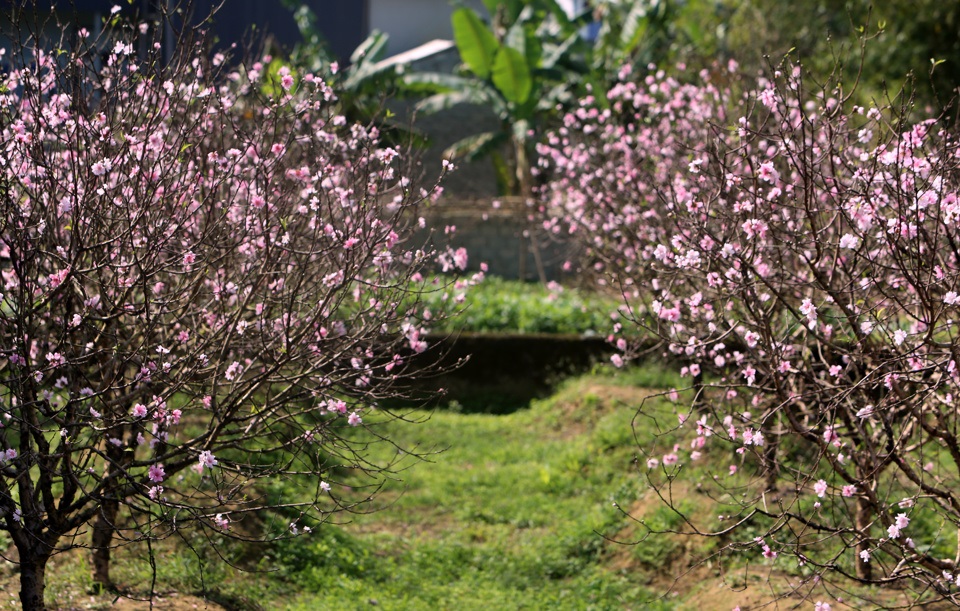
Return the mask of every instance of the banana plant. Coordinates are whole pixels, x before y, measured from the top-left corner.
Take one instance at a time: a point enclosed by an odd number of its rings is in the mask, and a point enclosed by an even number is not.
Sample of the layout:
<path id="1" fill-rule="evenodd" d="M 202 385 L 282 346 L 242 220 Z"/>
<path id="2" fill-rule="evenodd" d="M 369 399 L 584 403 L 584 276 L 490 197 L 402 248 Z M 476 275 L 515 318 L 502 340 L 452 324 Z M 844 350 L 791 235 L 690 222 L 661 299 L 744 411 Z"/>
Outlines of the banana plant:
<path id="1" fill-rule="evenodd" d="M 388 34 L 375 30 L 352 52 L 347 65 L 343 66 L 338 65 L 337 58 L 331 51 L 317 25 L 317 16 L 307 5 L 291 0 L 283 0 L 284 5 L 291 10 L 301 35 L 301 40 L 286 59 L 276 58 L 270 68 L 271 72 L 276 72 L 283 65 L 288 62 L 323 77 L 337 95 L 341 112 L 349 122 L 374 123 L 380 128 L 385 141 L 391 144 L 422 144 L 422 137 L 393 119 L 393 114 L 384 106 L 387 96 L 403 93 L 402 67 L 397 64 L 383 61 L 387 56 Z"/>
<path id="2" fill-rule="evenodd" d="M 458 7 L 451 16 L 454 39 L 464 67 L 460 74 L 414 73 L 403 78 L 408 88 L 429 94 L 417 107 L 420 112 L 435 112 L 462 103 L 486 105 L 501 119 L 497 129 L 468 136 L 448 148 L 445 156 L 470 161 L 484 157 L 491 158 L 497 171 L 501 194 L 531 196 L 534 186 L 531 172 L 534 162 L 534 143 L 544 124 L 558 116 L 558 109 L 570 108 L 583 94 L 606 91 L 625 62 L 640 66 L 664 61 L 677 42 L 699 44 L 695 16 L 710 12 L 718 0 L 654 0 L 631 2 L 596 0 L 593 9 L 570 18 L 556 0 L 483 0 L 491 17 L 489 25 L 470 7 Z M 595 38 L 586 34 L 586 27 L 599 18 L 599 29 Z"/>
<path id="3" fill-rule="evenodd" d="M 497 129 L 468 136 L 447 149 L 445 157 L 471 160 L 490 156 L 496 168 L 501 194 L 531 196 L 534 191 L 532 168 L 535 138 L 544 122 L 555 113 L 558 106 L 575 98 L 575 87 L 570 87 L 570 81 L 579 79 L 581 72 L 574 68 L 576 52 L 582 53 L 583 40 L 579 31 L 584 22 L 569 18 L 555 0 L 484 0 L 494 20 L 488 26 L 472 8 L 456 8 L 451 17 L 454 39 L 464 66 L 460 74 L 416 73 L 404 77 L 407 88 L 431 94 L 417 105 L 420 112 L 436 112 L 463 103 L 486 105 L 499 117 L 500 123 Z"/>

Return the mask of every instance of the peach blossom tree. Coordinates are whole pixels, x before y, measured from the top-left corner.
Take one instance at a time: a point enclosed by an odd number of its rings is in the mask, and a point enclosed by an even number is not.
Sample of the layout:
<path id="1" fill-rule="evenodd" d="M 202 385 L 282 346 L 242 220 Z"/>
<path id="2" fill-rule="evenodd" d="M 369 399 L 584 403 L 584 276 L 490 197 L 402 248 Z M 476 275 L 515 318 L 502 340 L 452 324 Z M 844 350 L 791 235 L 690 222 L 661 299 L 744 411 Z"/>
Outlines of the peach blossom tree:
<path id="1" fill-rule="evenodd" d="M 719 560 L 734 555 L 799 573 L 800 583 L 829 582 L 841 576 L 860 583 L 914 588 L 918 600 L 938 599 L 960 603 L 960 495 L 960 415 L 956 408 L 960 390 L 960 231 L 960 149 L 955 124 L 943 117 L 915 121 L 908 103 L 853 107 L 842 85 L 808 83 L 800 66 L 787 64 L 752 83 L 738 77 L 735 66 L 675 77 L 654 69 L 640 76 L 625 69 L 609 92 L 583 101 L 540 146 L 546 230 L 575 237 L 624 300 L 612 339 L 621 349 L 613 361 L 620 366 L 653 340 L 691 381 L 691 393 L 675 395 L 677 412 L 668 422 L 641 405 L 635 423 L 686 440 L 641 447 L 640 468 L 649 486 L 685 520 L 682 532 L 716 538 Z M 699 521 L 680 507 L 670 491 L 692 473 L 702 473 L 687 483 L 713 504 L 710 519 Z"/>
<path id="2" fill-rule="evenodd" d="M 442 254 L 450 265 L 465 264 L 465 254 L 440 251 L 425 241 L 419 211 L 435 190 L 420 188 L 409 152 L 382 144 L 376 127 L 346 122 L 334 91 L 322 78 L 281 68 L 268 84 L 264 61 L 238 66 L 187 45 L 173 62 L 162 65 L 148 25 L 111 28 L 98 40 L 82 29 L 59 41 L 31 39 L 5 59 L 12 68 L 0 77 L 0 525 L 10 536 L 18 552 L 23 608 L 42 609 L 47 560 L 72 547 L 91 546 L 95 582 L 110 586 L 110 549 L 166 537 L 189 527 L 242 538 L 267 539 L 307 533 L 332 516 L 367 502 L 391 472 L 391 465 L 369 462 L 365 448 L 378 438 L 376 423 L 395 416 L 380 403 L 408 392 L 411 356 L 425 351 L 425 314 L 417 296 L 426 290 L 446 290 L 428 283 L 421 274 Z M 280 533 L 236 526 L 249 516 L 273 509 L 293 517 L 289 529 Z M 303 497 L 278 500 L 260 491 L 257 481 L 290 477 L 303 482 Z M 371 425 L 362 440 L 354 432 Z"/>

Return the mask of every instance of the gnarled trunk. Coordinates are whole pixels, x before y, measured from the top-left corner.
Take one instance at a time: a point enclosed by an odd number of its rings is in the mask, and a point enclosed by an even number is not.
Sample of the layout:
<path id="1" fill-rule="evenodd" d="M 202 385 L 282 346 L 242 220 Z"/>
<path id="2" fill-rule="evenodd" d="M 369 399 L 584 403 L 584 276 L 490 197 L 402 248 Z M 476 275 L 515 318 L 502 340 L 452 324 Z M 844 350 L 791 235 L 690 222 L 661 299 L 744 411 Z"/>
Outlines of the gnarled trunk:
<path id="1" fill-rule="evenodd" d="M 22 608 L 26 611 L 41 611 L 45 609 L 44 601 L 46 564 L 51 556 L 56 541 L 52 544 L 43 537 L 21 531 L 12 534 L 19 556 L 20 588 L 20 597 Z"/>
<path id="2" fill-rule="evenodd" d="M 45 580 L 45 569 L 49 556 L 32 558 L 25 561 L 21 553 L 20 570 L 20 598 L 22 606 L 25 611 L 43 611 L 45 607 L 44 602 Z"/>
<path id="3" fill-rule="evenodd" d="M 108 590 L 113 588 L 110 571 L 112 540 L 116 525 L 120 507 L 121 491 L 114 487 L 109 487 L 104 492 L 100 500 L 100 506 L 93 525 L 91 536 L 91 570 L 93 583 L 100 588 Z M 115 481 L 120 481 L 123 470 L 129 462 L 132 453 L 125 453 L 122 446 L 107 444 L 106 450 L 107 464 L 105 478 Z M 119 439 L 123 439 L 125 431 L 123 426 L 113 429 L 112 433 Z"/>
<path id="4" fill-rule="evenodd" d="M 93 583 L 103 589 L 111 589 L 113 585 L 110 575 L 111 549 L 112 538 L 119 509 L 119 502 L 115 500 L 105 500 L 101 503 L 100 510 L 94 523 L 91 537 L 92 575 Z"/>
<path id="5" fill-rule="evenodd" d="M 855 526 L 857 532 L 861 533 L 861 537 L 856 546 L 857 555 L 856 560 L 856 575 L 859 579 L 868 580 L 872 580 L 872 566 L 869 561 L 863 558 L 860 554 L 865 551 L 869 554 L 870 545 L 870 541 L 868 537 L 864 536 L 868 533 L 873 513 L 872 509 L 867 499 L 863 498 L 859 498 L 856 505 Z"/>

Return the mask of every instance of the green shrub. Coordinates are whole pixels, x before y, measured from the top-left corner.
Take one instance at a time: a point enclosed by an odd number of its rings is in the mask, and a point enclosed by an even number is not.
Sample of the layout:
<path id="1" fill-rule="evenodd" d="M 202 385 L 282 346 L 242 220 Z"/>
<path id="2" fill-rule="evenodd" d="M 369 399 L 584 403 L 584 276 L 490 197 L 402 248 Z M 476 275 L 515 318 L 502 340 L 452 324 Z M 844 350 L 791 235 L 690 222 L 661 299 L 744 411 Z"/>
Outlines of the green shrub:
<path id="1" fill-rule="evenodd" d="M 427 307 L 436 315 L 451 314 L 462 309 L 461 315 L 441 321 L 435 331 L 442 332 L 466 331 L 477 332 L 551 333 L 562 334 L 608 334 L 612 328 L 611 312 L 615 312 L 620 303 L 617 299 L 553 284 L 549 286 L 512 281 L 491 277 L 464 292 L 464 301 L 458 304 L 450 291 L 438 291 L 426 296 Z"/>

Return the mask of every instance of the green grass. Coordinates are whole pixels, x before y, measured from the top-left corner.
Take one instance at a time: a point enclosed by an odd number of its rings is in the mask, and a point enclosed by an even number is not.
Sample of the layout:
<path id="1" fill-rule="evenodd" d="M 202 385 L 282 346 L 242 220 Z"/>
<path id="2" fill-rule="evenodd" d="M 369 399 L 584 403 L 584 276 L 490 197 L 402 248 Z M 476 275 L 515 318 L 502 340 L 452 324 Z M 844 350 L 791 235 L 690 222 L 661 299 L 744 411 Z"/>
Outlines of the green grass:
<path id="1" fill-rule="evenodd" d="M 690 439 L 679 432 L 646 424 L 677 422 L 676 405 L 658 397 L 642 402 L 653 393 L 683 385 L 674 373 L 650 365 L 567 380 L 554 395 L 508 415 L 466 414 L 445 410 L 407 412 L 409 422 L 385 421 L 377 431 L 397 445 L 374 445 L 372 460 L 392 458 L 399 446 L 411 454 L 375 501 L 377 511 L 355 515 L 338 514 L 309 535 L 258 546 L 226 541 L 221 534 L 184 529 L 179 536 L 153 545 L 158 591 L 200 594 L 231 609 L 343 610 L 376 608 L 401 610 L 624 609 L 679 609 L 751 607 L 771 601 L 771 584 L 796 580 L 803 572 L 790 564 L 757 559 L 756 549 L 726 557 L 722 573 L 717 563 L 696 565 L 723 544 L 719 539 L 650 534 L 684 528 L 683 520 L 650 490 L 651 481 L 663 486 L 670 476 L 662 469 L 647 470 L 641 447 L 656 455 Z M 672 490 L 679 510 L 714 529 L 719 506 L 704 495 L 716 472 L 725 470 L 731 457 L 719 451 L 685 465 Z M 74 608 L 88 599 L 89 571 L 80 552 L 55 558 L 47 594 L 53 608 Z M 149 551 L 142 547 L 117 550 L 113 577 L 131 593 L 143 593 L 150 583 Z M 916 522 L 919 545 L 944 545 L 941 524 Z M 270 493 L 294 499 L 300 492 L 295 482 L 269 481 Z M 292 517 L 278 514 L 262 517 L 262 531 L 282 532 Z M 8 566 L 6 588 L 13 592 L 15 576 Z M 640 404 L 651 419 L 635 417 Z M 97 604 L 110 608 L 106 595 Z"/>
<path id="2" fill-rule="evenodd" d="M 357 518 L 342 530 L 350 538 L 339 543 L 351 549 L 350 557 L 362 556 L 361 570 L 355 561 L 324 566 L 318 557 L 290 580 L 305 588 L 292 609 L 348 609 L 369 607 L 371 598 L 383 609 L 538 609 L 543 608 L 588 609 L 657 608 L 656 594 L 627 572 L 613 570 L 607 561 L 624 548 L 605 540 L 601 535 L 614 536 L 626 526 L 626 518 L 612 506 L 614 500 L 627 505 L 637 497 L 640 481 L 633 466 L 634 452 L 629 441 L 631 409 L 583 391 L 592 383 L 586 379 L 566 387 L 555 399 L 534 404 L 531 409 L 501 416 L 436 411 L 420 426 L 391 424 L 385 432 L 401 446 L 425 453 L 441 451 L 403 473 L 403 482 L 389 486 L 381 500 L 387 503 L 381 511 Z M 320 557 L 334 553 L 326 542 L 315 544 Z M 627 431 L 626 437 L 610 438 L 613 430 Z"/>
<path id="3" fill-rule="evenodd" d="M 510 281 L 495 277 L 490 277 L 463 292 L 465 300 L 462 304 L 453 303 L 447 290 L 424 294 L 425 304 L 435 314 L 454 313 L 462 308 L 463 312 L 458 316 L 441 321 L 435 331 L 442 332 L 456 331 L 571 334 L 609 334 L 613 325 L 611 315 L 621 304 L 620 300 L 595 293 L 556 286 L 549 288 L 541 284 Z"/>

